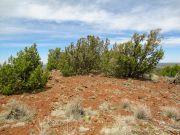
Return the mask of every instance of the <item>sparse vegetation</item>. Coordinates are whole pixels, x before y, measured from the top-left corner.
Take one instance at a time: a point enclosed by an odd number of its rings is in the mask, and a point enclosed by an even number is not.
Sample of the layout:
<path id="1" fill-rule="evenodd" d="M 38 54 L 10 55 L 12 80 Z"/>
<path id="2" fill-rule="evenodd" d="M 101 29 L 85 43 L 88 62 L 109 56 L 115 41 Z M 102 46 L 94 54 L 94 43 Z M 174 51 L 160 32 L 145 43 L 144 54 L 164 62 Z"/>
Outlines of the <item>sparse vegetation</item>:
<path id="1" fill-rule="evenodd" d="M 129 100 L 128 99 L 124 99 L 121 101 L 121 105 L 123 109 L 130 110 L 131 108 L 131 106 L 129 105 L 131 105 Z"/>
<path id="2" fill-rule="evenodd" d="M 137 119 L 143 120 L 147 120 L 151 119 L 151 113 L 150 108 L 149 108 L 145 105 L 138 105 L 134 110 L 134 117 Z"/>
<path id="3" fill-rule="evenodd" d="M 82 106 L 81 105 L 81 99 L 80 98 L 77 98 L 73 99 L 68 105 L 67 103 L 66 111 L 66 115 L 69 117 L 71 117 L 75 119 L 79 119 L 83 117 L 85 114 L 85 112 Z"/>
<path id="4" fill-rule="evenodd" d="M 0 114 L 0 120 L 5 122 L 10 121 L 19 121 L 17 122 L 22 121 L 28 121 L 32 119 L 35 114 L 35 110 L 33 110 L 33 109 L 29 107 L 25 104 L 19 101 L 13 100 L 9 102 L 6 106 L 6 111 L 4 113 Z"/>
<path id="5" fill-rule="evenodd" d="M 115 124 L 111 127 L 106 127 L 101 130 L 101 134 L 110 135 L 133 135 L 133 128 L 134 130 L 133 125 L 134 127 L 136 123 L 133 117 L 129 116 L 125 116 L 127 117 L 121 117 L 117 118 Z"/>
<path id="6" fill-rule="evenodd" d="M 180 117 L 180 113 L 178 109 L 178 108 L 167 106 L 168 107 L 163 107 L 162 110 L 162 114 L 166 115 L 165 116 L 175 120 L 179 119 L 177 118 Z"/>
<path id="7" fill-rule="evenodd" d="M 99 108 L 102 112 L 103 111 L 107 112 L 111 110 L 111 106 L 110 108 L 111 104 L 107 102 L 102 102 L 104 103 L 100 104 Z"/>
<path id="8" fill-rule="evenodd" d="M 51 135 L 51 132 L 49 131 L 50 127 L 49 122 L 51 121 L 47 118 L 41 122 L 39 122 L 39 127 L 37 127 L 38 131 L 38 135 Z"/>
<path id="9" fill-rule="evenodd" d="M 161 129 L 151 123 L 143 121 L 138 121 L 132 116 L 121 116 L 116 118 L 116 122 L 111 126 L 102 128 L 101 132 L 99 132 L 103 135 L 156 135 L 154 134 L 161 135 L 169 135 Z"/>

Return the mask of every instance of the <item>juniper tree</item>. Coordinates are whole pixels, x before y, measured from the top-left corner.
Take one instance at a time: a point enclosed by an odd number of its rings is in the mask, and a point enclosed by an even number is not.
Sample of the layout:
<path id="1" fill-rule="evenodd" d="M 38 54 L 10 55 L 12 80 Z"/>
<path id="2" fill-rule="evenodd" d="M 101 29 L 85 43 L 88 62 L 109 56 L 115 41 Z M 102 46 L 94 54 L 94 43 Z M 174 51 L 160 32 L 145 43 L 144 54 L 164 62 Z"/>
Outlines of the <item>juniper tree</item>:
<path id="1" fill-rule="evenodd" d="M 60 58 L 61 54 L 60 48 L 58 48 L 54 49 L 55 50 L 51 49 L 49 51 L 48 58 L 47 69 L 50 70 L 50 71 L 54 69 L 58 69 L 59 67 Z"/>
<path id="2" fill-rule="evenodd" d="M 0 70 L 0 92 L 7 95 L 14 93 L 26 92 L 27 91 L 33 91 L 31 90 L 42 88 L 45 84 L 47 80 L 47 76 L 48 74 L 42 70 L 42 63 L 40 59 L 40 57 L 37 50 L 36 44 L 33 44 L 30 48 L 27 47 L 19 52 L 18 52 L 16 57 L 12 57 L 12 56 L 9 58 L 8 63 L 4 63 L 1 69 Z M 38 77 L 35 80 L 34 76 Z"/>
<path id="3" fill-rule="evenodd" d="M 146 73 L 148 73 L 152 71 L 163 57 L 164 53 L 162 48 L 160 45 L 161 40 L 161 36 L 159 35 L 160 29 L 155 29 L 157 30 L 151 30 L 149 34 L 148 35 L 135 33 L 130 41 L 124 43 L 116 44 L 114 44 L 113 48 L 108 52 L 111 54 L 110 58 L 107 58 L 108 60 L 107 66 L 111 64 L 109 71 L 114 75 L 118 77 L 139 77 Z"/>

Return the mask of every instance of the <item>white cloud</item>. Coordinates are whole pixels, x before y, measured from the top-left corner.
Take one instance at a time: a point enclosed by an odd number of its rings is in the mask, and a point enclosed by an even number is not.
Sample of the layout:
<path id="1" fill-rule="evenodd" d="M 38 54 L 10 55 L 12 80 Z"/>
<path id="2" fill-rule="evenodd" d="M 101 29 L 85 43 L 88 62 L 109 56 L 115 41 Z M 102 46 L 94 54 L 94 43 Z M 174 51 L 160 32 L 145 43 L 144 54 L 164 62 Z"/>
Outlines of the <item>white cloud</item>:
<path id="1" fill-rule="evenodd" d="M 162 41 L 162 45 L 165 47 L 180 47 L 180 37 L 170 37 L 168 38 L 167 38 Z"/>
<path id="2" fill-rule="evenodd" d="M 138 6 L 131 7 L 131 5 L 124 11 L 120 10 L 114 11 L 107 10 L 106 7 L 110 0 L 98 0 L 90 2 L 85 2 L 85 4 L 81 1 L 79 1 L 75 4 L 71 2 L 66 2 L 54 0 L 45 2 L 40 0 L 39 1 L 31 0 L 23 0 L 19 1 L 13 0 L 2 0 L 0 8 L 0 15 L 6 17 L 28 18 L 32 19 L 43 20 L 64 21 L 80 21 L 91 24 L 100 29 L 105 30 L 130 30 L 134 30 L 143 31 L 156 28 L 161 28 L 165 31 L 176 30 L 180 30 L 180 19 L 179 15 L 180 13 L 180 9 L 175 7 L 178 5 L 180 6 L 179 0 L 171 0 L 171 3 L 165 0 L 165 2 L 160 0 L 156 2 L 152 3 L 148 2 L 152 5 L 147 7 L 145 0 L 144 4 L 142 1 L 136 3 Z M 122 4 L 126 2 L 122 0 L 114 7 L 110 7 L 113 9 L 118 7 L 123 10 Z M 101 4 L 106 5 L 104 8 Z M 111 1 L 112 3 L 116 1 Z M 154 8 L 153 6 L 154 3 Z"/>
<path id="3" fill-rule="evenodd" d="M 161 43 L 162 46 L 167 48 L 180 47 L 180 37 L 168 37 L 164 39 L 163 39 Z M 121 43 L 129 41 L 131 38 L 132 37 L 124 37 L 120 38 L 112 38 L 110 39 L 111 43 L 112 44 L 117 43 Z"/>

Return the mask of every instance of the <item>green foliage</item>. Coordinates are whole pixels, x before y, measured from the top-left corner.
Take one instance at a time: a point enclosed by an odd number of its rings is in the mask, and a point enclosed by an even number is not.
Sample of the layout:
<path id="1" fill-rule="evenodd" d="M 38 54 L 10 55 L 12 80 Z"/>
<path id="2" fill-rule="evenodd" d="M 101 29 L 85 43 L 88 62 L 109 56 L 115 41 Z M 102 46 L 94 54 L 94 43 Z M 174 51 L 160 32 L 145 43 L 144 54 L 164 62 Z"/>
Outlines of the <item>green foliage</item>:
<path id="1" fill-rule="evenodd" d="M 152 30 L 148 35 L 142 34 L 142 35 L 135 33 L 130 41 L 126 42 L 127 43 L 115 44 L 113 47 L 106 55 L 106 66 L 108 70 L 105 71 L 107 71 L 111 74 L 118 77 L 141 77 L 143 74 L 151 72 L 156 66 L 158 63 L 163 57 L 164 52 L 160 46 L 161 39 L 159 35 L 159 30 Z"/>
<path id="2" fill-rule="evenodd" d="M 60 69 L 63 74 L 64 75 L 66 76 L 80 74 L 87 74 L 91 72 L 93 71 L 91 70 L 100 70 L 100 66 L 101 56 L 104 52 L 105 48 L 107 48 L 108 43 L 107 41 L 105 42 L 98 37 L 92 36 L 87 36 L 87 38 L 82 38 L 78 40 L 76 45 L 73 44 L 73 43 L 69 46 L 65 48 L 65 50 L 62 54 L 62 56 L 60 60 Z"/>
<path id="3" fill-rule="evenodd" d="M 50 71 L 54 69 L 58 69 L 59 65 L 60 58 L 61 54 L 60 48 L 55 48 L 57 49 L 52 50 L 54 49 L 49 50 L 48 58 L 47 69 Z"/>
<path id="4" fill-rule="evenodd" d="M 4 63 L 1 68 L 0 71 L 0 92 L 7 95 L 15 93 L 17 93 L 29 91 L 39 88 L 42 88 L 45 84 L 47 80 L 47 73 L 42 70 L 42 64 L 40 60 L 40 56 L 39 55 L 35 44 L 28 48 L 26 47 L 24 50 L 17 53 L 17 57 L 14 58 L 11 56 L 8 61 L 8 64 Z"/>
<path id="5" fill-rule="evenodd" d="M 48 72 L 46 71 L 47 72 L 43 71 L 43 70 L 40 64 L 34 71 L 33 70 L 28 80 L 29 88 L 32 89 L 32 90 L 41 88 L 46 84 L 48 76 Z"/>
<path id="6" fill-rule="evenodd" d="M 17 84 L 14 82 L 18 81 L 15 79 L 17 79 L 14 71 L 15 71 L 13 67 L 9 64 L 4 63 L 1 68 L 0 71 L 0 92 L 5 93 L 3 94 L 9 95 L 13 93 L 14 91 L 13 86 L 14 86 Z"/>
<path id="7" fill-rule="evenodd" d="M 101 58 L 100 64 L 101 72 L 105 73 L 107 75 L 112 75 L 113 73 L 113 68 L 115 65 L 113 55 L 113 51 L 112 50 L 110 51 L 109 52 L 107 48 L 102 55 Z"/>
<path id="8" fill-rule="evenodd" d="M 172 66 L 167 66 L 160 70 L 160 73 L 162 76 L 175 77 L 175 76 L 179 71 L 180 73 L 180 65 L 176 64 Z"/>

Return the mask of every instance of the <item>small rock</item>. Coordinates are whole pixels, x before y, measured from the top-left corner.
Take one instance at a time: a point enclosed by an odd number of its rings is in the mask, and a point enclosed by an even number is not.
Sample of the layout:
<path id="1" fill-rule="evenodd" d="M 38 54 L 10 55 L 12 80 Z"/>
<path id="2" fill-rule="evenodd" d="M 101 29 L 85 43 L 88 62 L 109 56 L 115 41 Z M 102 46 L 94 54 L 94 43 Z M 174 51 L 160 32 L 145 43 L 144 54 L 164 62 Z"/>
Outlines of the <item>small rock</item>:
<path id="1" fill-rule="evenodd" d="M 165 80 L 170 83 L 173 83 L 175 79 L 173 78 L 175 77 L 165 77 Z"/>
<path id="2" fill-rule="evenodd" d="M 49 83 L 47 84 L 46 85 L 47 88 L 52 88 L 53 86 L 54 85 Z"/>
<path id="3" fill-rule="evenodd" d="M 94 77 L 94 74 L 89 74 L 89 77 Z"/>
<path id="4" fill-rule="evenodd" d="M 79 86 L 74 89 L 77 91 L 83 91 L 85 88 L 83 86 Z"/>
<path id="5" fill-rule="evenodd" d="M 96 99 L 96 97 L 94 96 L 90 96 L 89 99 Z"/>
<path id="6" fill-rule="evenodd" d="M 159 76 L 155 75 L 156 74 L 151 74 L 151 81 L 155 82 L 159 82 Z"/>
<path id="7" fill-rule="evenodd" d="M 79 132 L 82 132 L 80 133 L 85 132 L 89 131 L 89 128 L 81 127 L 79 127 Z"/>
<path id="8" fill-rule="evenodd" d="M 11 126 L 12 128 L 16 127 L 20 127 L 25 126 L 25 123 L 23 122 L 18 122 L 20 123 L 16 123 L 16 124 Z"/>

